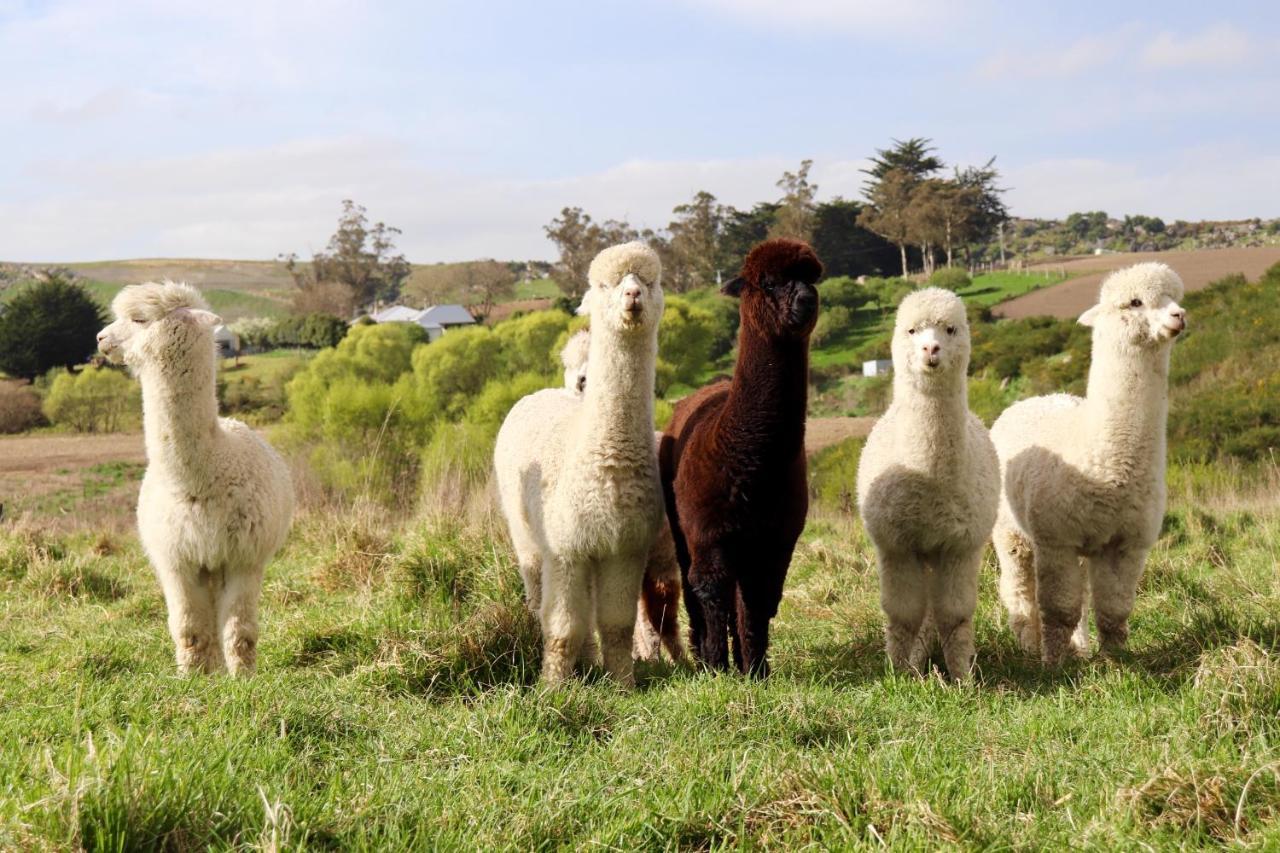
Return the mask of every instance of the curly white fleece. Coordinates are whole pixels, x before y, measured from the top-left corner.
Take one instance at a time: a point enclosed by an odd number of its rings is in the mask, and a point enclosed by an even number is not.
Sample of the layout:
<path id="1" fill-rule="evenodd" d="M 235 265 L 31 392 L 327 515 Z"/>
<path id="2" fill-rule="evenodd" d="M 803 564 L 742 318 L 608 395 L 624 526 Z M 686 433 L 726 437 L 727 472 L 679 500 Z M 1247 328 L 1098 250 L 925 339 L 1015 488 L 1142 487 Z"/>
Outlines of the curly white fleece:
<path id="1" fill-rule="evenodd" d="M 211 328 L 219 322 L 194 287 L 166 281 L 125 287 L 111 304 L 116 319 L 99 334 L 99 347 L 108 357 L 128 365 L 142 383 L 147 466 L 138 500 L 139 536 L 163 590 L 179 669 L 184 672 L 230 670 L 233 674 L 253 672 L 256 662 L 259 598 L 265 565 L 281 546 L 289 530 L 294 500 L 291 474 L 281 457 L 255 432 L 239 421 L 218 418 L 215 391 L 215 351 Z"/>
<path id="2" fill-rule="evenodd" d="M 1086 398 L 1058 394 L 1026 400 L 1009 407 L 992 426 L 992 437 L 1000 457 L 1003 493 L 993 539 L 1001 565 L 1000 593 L 1013 630 L 1023 648 L 1054 666 L 1067 654 L 1087 652 L 1088 636 L 1084 599 L 1090 588 L 1102 648 L 1118 648 L 1127 641 L 1128 621 L 1147 554 L 1159 534 L 1165 505 L 1165 466 L 1169 360 L 1173 341 L 1186 325 L 1185 311 L 1177 304 L 1185 289 L 1177 273 L 1162 263 L 1142 263 L 1113 273 L 1101 285 L 1099 301 L 1079 319 L 1093 328 L 1092 355 Z"/>
<path id="3" fill-rule="evenodd" d="M 949 674 L 956 679 L 969 676 L 974 659 L 973 620 L 981 556 L 995 520 L 999 489 L 997 457 L 986 428 L 967 406 L 967 371 L 970 353 L 969 328 L 962 300 L 950 291 L 930 288 L 909 295 L 898 308 L 893 338 L 894 392 L 892 404 L 872 430 L 860 459 L 857 480 L 860 513 L 877 550 L 881 582 L 881 602 L 887 618 L 886 649 L 894 667 L 918 670 L 923 664 L 933 628 L 938 632 Z"/>

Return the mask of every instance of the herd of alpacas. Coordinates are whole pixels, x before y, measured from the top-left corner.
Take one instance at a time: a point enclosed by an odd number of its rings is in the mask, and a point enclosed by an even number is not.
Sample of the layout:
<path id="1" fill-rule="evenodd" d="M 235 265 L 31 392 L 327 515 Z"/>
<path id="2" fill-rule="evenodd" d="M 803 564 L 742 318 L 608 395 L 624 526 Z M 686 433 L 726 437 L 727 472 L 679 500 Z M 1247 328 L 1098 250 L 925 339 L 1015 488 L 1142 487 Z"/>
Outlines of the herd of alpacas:
<path id="1" fill-rule="evenodd" d="M 530 609 L 541 625 L 543 682 L 561 683 L 580 666 L 599 664 L 617 683 L 634 684 L 634 659 L 685 658 L 677 611 L 683 597 L 691 653 L 707 667 L 767 676 L 769 631 L 809 506 L 804 436 L 809 376 L 809 338 L 818 317 L 822 262 L 804 242 L 775 238 L 756 245 L 721 292 L 741 302 L 737 362 L 732 378 L 715 381 L 678 402 L 667 430 L 654 433 L 655 369 L 664 301 L 659 256 L 640 241 L 609 247 L 593 259 L 580 311 L 590 322 L 562 351 L 565 385 L 525 396 L 509 411 L 494 449 L 495 482 Z M 963 301 L 951 291 L 925 287 L 899 305 L 892 336 L 893 399 L 867 439 L 857 473 L 858 508 L 877 554 L 887 657 L 898 670 L 923 673 L 935 642 L 951 679 L 969 679 L 975 663 L 973 622 L 979 570 L 987 541 L 993 542 L 1000 566 L 1000 597 L 1019 645 L 1051 667 L 1089 651 L 1087 600 L 1091 599 L 1102 652 L 1123 648 L 1139 579 L 1164 517 L 1169 362 L 1172 343 L 1186 327 L 1182 281 L 1166 264 L 1143 263 L 1115 272 L 1102 283 L 1098 302 L 1078 319 L 1092 329 L 1092 358 L 1085 397 L 1057 394 L 1024 400 L 1008 408 L 988 431 L 967 406 L 970 330 Z M 252 673 L 256 660 L 258 605 L 265 566 L 287 538 L 294 500 L 290 471 L 280 456 L 247 425 L 217 416 L 213 330 L 219 321 L 194 287 L 166 281 L 125 287 L 111 305 L 115 320 L 97 336 L 104 355 L 131 368 L 142 385 L 147 466 L 138 503 L 139 536 L 164 593 L 178 667 L 183 672 Z"/>

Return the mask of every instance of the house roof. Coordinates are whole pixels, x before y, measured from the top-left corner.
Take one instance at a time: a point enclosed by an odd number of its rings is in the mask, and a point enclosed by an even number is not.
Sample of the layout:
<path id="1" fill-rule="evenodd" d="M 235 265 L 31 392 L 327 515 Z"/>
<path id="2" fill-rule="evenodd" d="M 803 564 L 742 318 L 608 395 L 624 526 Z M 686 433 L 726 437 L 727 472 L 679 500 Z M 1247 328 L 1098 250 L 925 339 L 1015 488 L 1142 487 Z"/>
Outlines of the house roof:
<path id="1" fill-rule="evenodd" d="M 421 312 L 418 322 L 424 325 L 432 324 L 444 326 L 451 325 L 468 325 L 476 322 L 473 316 L 465 307 L 455 304 L 434 305 Z"/>
<path id="2" fill-rule="evenodd" d="M 422 311 L 400 305 L 395 305 L 383 309 L 370 316 L 376 323 L 393 322 L 416 322 Z"/>

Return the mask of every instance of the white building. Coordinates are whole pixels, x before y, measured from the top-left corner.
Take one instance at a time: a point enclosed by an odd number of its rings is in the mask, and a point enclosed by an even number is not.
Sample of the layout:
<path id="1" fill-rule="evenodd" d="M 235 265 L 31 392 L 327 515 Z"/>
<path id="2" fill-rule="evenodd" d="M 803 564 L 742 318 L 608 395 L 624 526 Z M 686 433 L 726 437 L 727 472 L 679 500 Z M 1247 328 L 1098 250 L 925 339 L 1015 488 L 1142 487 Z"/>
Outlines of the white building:
<path id="1" fill-rule="evenodd" d="M 429 341 L 434 341 L 450 328 L 463 327 L 476 324 L 476 320 L 464 306 L 453 304 L 431 306 L 420 310 L 401 305 L 387 307 L 368 316 L 374 323 L 395 322 L 404 322 L 415 323 L 427 331 Z"/>
<path id="2" fill-rule="evenodd" d="M 863 362 L 862 369 L 862 375 L 865 377 L 872 377 L 888 375 L 892 373 L 892 360 L 880 359 Z"/>

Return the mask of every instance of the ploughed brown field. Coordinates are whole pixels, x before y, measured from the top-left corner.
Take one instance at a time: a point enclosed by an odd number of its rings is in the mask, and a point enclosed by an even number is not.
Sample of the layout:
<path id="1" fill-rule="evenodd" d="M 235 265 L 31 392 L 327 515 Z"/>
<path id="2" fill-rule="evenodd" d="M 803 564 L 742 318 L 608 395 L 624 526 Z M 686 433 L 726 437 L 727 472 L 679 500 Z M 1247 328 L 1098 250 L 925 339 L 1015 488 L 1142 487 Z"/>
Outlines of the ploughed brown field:
<path id="1" fill-rule="evenodd" d="M 1085 257 L 1047 265 L 1080 277 L 1003 302 L 992 309 L 997 315 L 1010 318 L 1047 315 L 1063 318 L 1075 318 L 1095 302 L 1101 281 L 1110 271 L 1141 262 L 1154 261 L 1167 263 L 1181 276 L 1188 290 L 1198 290 L 1232 273 L 1242 273 L 1251 280 L 1256 279 L 1267 269 L 1280 261 L 1280 247 L 1253 247 L 1160 252 L 1122 253 Z"/>

